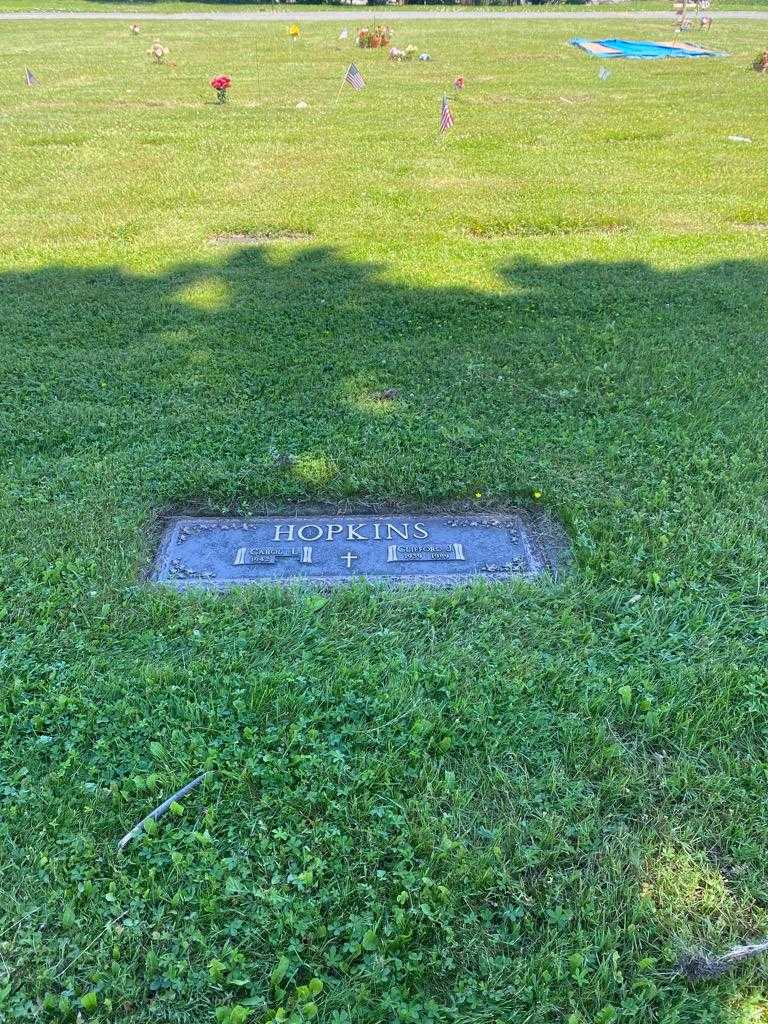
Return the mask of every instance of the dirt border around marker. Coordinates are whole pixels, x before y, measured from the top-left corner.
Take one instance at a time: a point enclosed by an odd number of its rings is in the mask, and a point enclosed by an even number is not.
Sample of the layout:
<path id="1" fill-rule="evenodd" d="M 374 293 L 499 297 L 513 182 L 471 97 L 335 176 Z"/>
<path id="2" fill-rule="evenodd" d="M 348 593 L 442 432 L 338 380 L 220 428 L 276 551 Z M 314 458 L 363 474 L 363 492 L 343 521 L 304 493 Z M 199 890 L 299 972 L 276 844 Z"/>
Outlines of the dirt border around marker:
<path id="1" fill-rule="evenodd" d="M 201 500 L 170 504 L 154 512 L 143 532 L 148 555 L 138 581 L 142 584 L 156 583 L 153 577 L 168 527 L 178 518 L 191 517 L 216 519 L 299 518 L 314 516 L 440 515 L 475 516 L 497 516 L 506 520 L 518 516 L 535 545 L 537 557 L 544 566 L 544 573 L 557 581 L 573 568 L 573 553 L 565 525 L 546 506 L 496 502 L 481 504 L 467 500 L 423 505 L 394 499 L 360 499 L 278 503 L 266 500 L 248 503 L 247 511 L 238 503 L 227 505 Z M 511 582 L 529 577 L 500 576 L 496 578 L 474 576 L 460 579 L 462 583 L 476 582 L 480 579 L 490 582 Z M 328 586 L 327 582 L 297 579 L 287 585 Z M 411 580 L 393 581 L 378 578 L 369 582 L 376 585 L 390 586 L 394 583 L 405 582 L 413 585 Z M 419 579 L 416 585 L 441 588 L 445 584 Z M 261 585 L 285 587 L 282 581 L 264 580 Z M 454 580 L 445 580 L 449 584 L 455 584 Z"/>

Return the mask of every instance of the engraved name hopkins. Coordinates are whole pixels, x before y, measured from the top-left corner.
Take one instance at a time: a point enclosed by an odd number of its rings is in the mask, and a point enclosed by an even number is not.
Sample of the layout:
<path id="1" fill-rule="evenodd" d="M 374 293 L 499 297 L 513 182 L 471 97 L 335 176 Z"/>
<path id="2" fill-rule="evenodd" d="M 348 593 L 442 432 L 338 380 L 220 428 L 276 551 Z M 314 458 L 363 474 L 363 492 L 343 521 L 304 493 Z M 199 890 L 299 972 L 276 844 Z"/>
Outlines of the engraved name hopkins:
<path id="1" fill-rule="evenodd" d="M 406 541 L 410 539 L 424 539 L 429 537 L 429 532 L 424 524 L 403 522 L 397 524 L 389 522 L 370 522 L 353 524 L 329 523 L 325 525 L 313 524 L 305 524 L 299 527 L 294 524 L 275 524 L 273 541 L 295 541 L 314 542 L 322 540 L 333 541 L 338 538 L 348 541 L 388 541 L 397 538 Z"/>

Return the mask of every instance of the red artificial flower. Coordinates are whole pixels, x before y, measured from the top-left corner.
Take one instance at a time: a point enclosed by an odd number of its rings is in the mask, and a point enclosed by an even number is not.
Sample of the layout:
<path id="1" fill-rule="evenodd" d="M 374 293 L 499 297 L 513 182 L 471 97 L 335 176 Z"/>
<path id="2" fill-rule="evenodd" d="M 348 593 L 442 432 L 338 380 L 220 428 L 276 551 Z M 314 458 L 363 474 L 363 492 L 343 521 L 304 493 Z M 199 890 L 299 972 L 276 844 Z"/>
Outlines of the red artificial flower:
<path id="1" fill-rule="evenodd" d="M 453 83 L 455 88 L 459 90 L 464 88 L 464 76 L 457 76 Z"/>
<path id="2" fill-rule="evenodd" d="M 221 76 L 218 76 L 212 79 L 210 83 L 211 87 L 218 91 L 230 88 L 231 84 L 231 78 L 225 74 Z"/>

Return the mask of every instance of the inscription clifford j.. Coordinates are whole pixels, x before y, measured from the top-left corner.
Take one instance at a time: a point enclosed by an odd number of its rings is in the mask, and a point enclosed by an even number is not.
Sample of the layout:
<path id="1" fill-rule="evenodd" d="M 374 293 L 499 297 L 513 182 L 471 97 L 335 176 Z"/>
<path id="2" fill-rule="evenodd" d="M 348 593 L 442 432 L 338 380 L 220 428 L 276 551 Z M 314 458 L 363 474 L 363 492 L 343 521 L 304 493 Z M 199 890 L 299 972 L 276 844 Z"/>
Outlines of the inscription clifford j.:
<path id="1" fill-rule="evenodd" d="M 213 587 L 261 581 L 285 583 L 295 579 L 332 584 L 359 577 L 414 583 L 452 584 L 473 576 L 535 575 L 548 564 L 520 514 L 500 516 L 402 515 L 387 517 L 258 517 L 238 519 L 180 517 L 168 523 L 155 564 L 152 579 L 179 587 L 196 585 Z"/>

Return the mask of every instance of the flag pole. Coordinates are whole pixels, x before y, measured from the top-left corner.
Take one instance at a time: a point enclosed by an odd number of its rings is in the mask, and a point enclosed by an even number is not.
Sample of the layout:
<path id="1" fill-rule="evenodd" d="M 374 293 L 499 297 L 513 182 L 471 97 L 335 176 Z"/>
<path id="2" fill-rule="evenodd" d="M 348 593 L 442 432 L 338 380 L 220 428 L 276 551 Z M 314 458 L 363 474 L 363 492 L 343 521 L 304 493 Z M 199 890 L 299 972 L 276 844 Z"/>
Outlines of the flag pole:
<path id="1" fill-rule="evenodd" d="M 348 71 L 345 71 L 342 79 L 338 93 L 335 100 L 335 105 L 337 105 L 339 101 L 343 88 L 344 84 L 345 84 Z"/>

